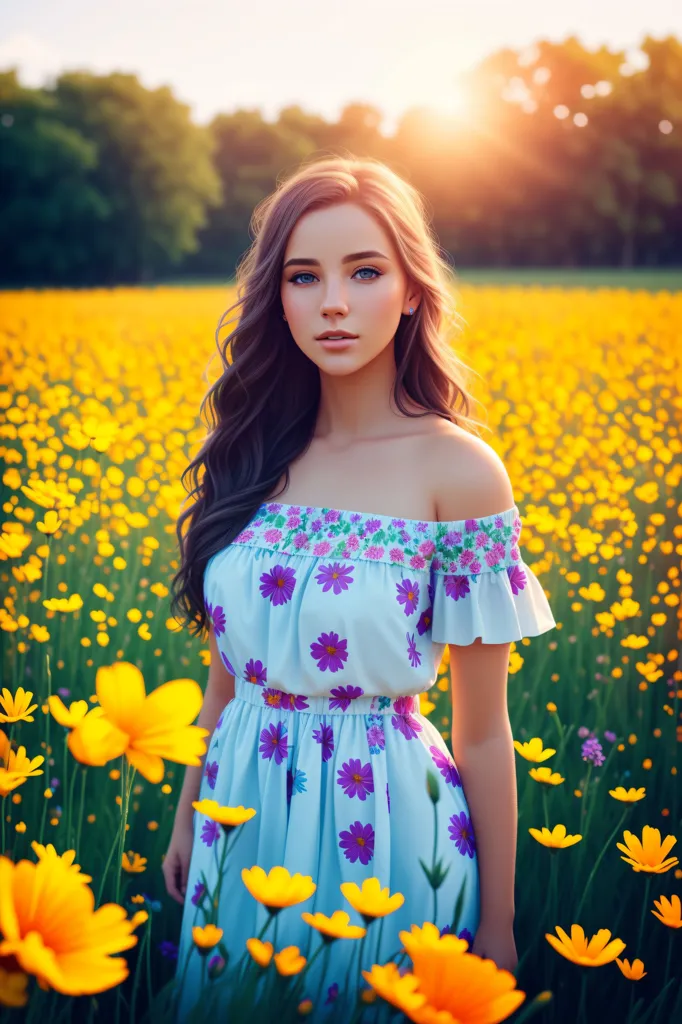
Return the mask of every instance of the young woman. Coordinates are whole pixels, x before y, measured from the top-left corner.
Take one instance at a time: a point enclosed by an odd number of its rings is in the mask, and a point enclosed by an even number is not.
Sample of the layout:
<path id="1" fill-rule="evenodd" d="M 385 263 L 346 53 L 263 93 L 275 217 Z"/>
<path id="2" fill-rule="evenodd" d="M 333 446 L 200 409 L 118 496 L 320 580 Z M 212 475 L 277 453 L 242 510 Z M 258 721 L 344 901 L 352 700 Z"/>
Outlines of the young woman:
<path id="1" fill-rule="evenodd" d="M 177 525 L 183 555 L 175 604 L 210 634 L 211 666 L 199 724 L 212 732 L 203 769 L 188 767 L 163 868 L 168 890 L 184 907 L 177 968 L 182 979 L 181 1020 L 201 994 L 202 958 L 191 942 L 199 907 L 218 882 L 217 827 L 191 807 L 198 798 L 255 809 L 224 864 L 217 919 L 229 957 L 221 983 L 230 991 L 230 971 L 267 921 L 267 911 L 245 887 L 242 868 L 282 866 L 317 883 L 313 896 L 278 913 L 275 950 L 295 944 L 306 957 L 321 939 L 300 913 L 346 910 L 353 924 L 365 923 L 345 899 L 340 884 L 374 878 L 405 902 L 384 919 L 380 952 L 358 963 L 358 940 L 339 939 L 311 967 L 305 996 L 320 996 L 314 1021 L 367 985 L 359 972 L 401 950 L 399 931 L 432 919 L 442 932 L 451 928 L 458 895 L 464 891 L 457 931 L 473 951 L 512 971 L 517 962 L 513 932 L 516 823 L 515 759 L 505 697 L 510 643 L 556 626 L 543 587 L 520 557 L 520 518 L 504 463 L 475 432 L 461 364 L 444 332 L 451 301 L 447 264 L 440 254 L 418 192 L 378 160 L 335 157 L 306 164 L 261 203 L 254 214 L 255 239 L 237 274 L 240 319 L 222 353 L 224 371 L 207 395 L 213 427 L 191 469 L 195 501 Z M 419 695 L 433 686 L 446 644 L 450 645 L 453 713 L 450 751 L 435 724 L 420 713 Z M 429 867 L 435 858 L 447 874 L 435 897 L 419 860 Z M 435 811 L 427 785 L 428 769 L 439 779 Z"/>

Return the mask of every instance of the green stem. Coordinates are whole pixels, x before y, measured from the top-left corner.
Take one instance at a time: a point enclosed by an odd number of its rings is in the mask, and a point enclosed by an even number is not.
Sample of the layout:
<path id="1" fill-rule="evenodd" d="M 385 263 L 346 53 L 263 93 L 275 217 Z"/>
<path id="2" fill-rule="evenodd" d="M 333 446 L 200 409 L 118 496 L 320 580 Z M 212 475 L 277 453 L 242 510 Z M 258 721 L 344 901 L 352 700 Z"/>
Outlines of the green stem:
<path id="1" fill-rule="evenodd" d="M 126 825 L 130 798 L 135 772 L 135 768 L 128 763 L 123 754 L 122 761 L 125 761 L 125 775 L 122 770 L 122 817 L 120 830 L 118 856 L 118 860 L 116 868 L 116 877 L 115 900 L 117 904 L 120 902 L 120 890 L 122 871 L 122 859 L 125 848 L 126 836 Z"/>
<path id="2" fill-rule="evenodd" d="M 591 871 L 586 883 L 574 917 L 579 921 L 581 911 L 591 884 L 601 861 L 606 851 L 609 847 L 616 833 L 621 829 L 630 808 L 626 808 L 623 813 L 620 819 L 606 841 L 594 863 Z"/>
<path id="3" fill-rule="evenodd" d="M 649 897 L 652 880 L 652 875 L 648 873 L 645 889 L 645 895 L 642 907 L 637 944 L 637 950 L 641 947 L 645 915 L 649 904 Z"/>
<path id="4" fill-rule="evenodd" d="M 85 786 L 87 770 L 87 766 L 83 766 L 81 773 L 81 780 L 80 803 L 76 839 L 76 850 L 80 851 L 80 843 L 84 806 Z"/>

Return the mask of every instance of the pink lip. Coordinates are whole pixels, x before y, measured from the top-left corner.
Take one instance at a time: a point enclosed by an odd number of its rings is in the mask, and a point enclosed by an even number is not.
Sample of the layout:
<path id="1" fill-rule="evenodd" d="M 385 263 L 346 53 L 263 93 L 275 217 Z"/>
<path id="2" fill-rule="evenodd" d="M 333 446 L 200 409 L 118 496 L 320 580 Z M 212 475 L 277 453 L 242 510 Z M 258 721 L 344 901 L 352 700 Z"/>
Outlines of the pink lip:
<path id="1" fill-rule="evenodd" d="M 355 343 L 358 338 L 352 338 L 332 339 L 324 338 L 319 340 L 319 344 L 328 349 L 332 350 L 345 348 Z"/>

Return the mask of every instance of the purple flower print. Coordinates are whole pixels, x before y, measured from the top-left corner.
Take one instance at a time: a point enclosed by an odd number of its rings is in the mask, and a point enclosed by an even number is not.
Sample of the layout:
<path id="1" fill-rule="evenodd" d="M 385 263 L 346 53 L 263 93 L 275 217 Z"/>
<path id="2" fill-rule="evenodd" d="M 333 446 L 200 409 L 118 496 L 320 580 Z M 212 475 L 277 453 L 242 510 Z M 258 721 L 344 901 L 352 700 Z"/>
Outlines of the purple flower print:
<path id="1" fill-rule="evenodd" d="M 321 745 L 322 751 L 322 761 L 325 762 L 331 758 L 334 748 L 334 740 L 333 729 L 331 725 L 321 724 L 320 728 L 313 731 L 313 738 Z"/>
<path id="2" fill-rule="evenodd" d="M 422 731 L 422 726 L 416 716 L 411 711 L 413 704 L 412 697 L 408 696 L 395 699 L 394 704 L 394 709 L 396 714 L 392 716 L 391 721 L 392 725 L 405 736 L 408 740 L 416 737 L 418 733 Z"/>
<path id="3" fill-rule="evenodd" d="M 289 694 L 277 688 L 267 688 L 262 691 L 262 695 L 265 706 L 278 709 L 289 710 Z"/>
<path id="4" fill-rule="evenodd" d="M 512 593 L 515 595 L 525 588 L 527 580 L 526 575 L 523 569 L 517 565 L 507 567 L 507 573 L 512 589 Z"/>
<path id="5" fill-rule="evenodd" d="M 220 827 L 217 823 L 209 819 L 208 819 L 203 822 L 201 837 L 202 841 L 210 848 L 218 838 Z"/>
<path id="6" fill-rule="evenodd" d="M 455 787 L 462 785 L 458 771 L 454 762 L 448 755 L 444 753 L 436 746 L 432 744 L 429 748 L 433 761 L 447 782 Z"/>
<path id="7" fill-rule="evenodd" d="M 450 833 L 450 837 L 454 842 L 461 854 L 466 855 L 473 859 L 476 846 L 472 823 L 466 812 L 463 811 L 458 814 L 456 813 L 450 816 L 450 823 L 448 829 Z"/>
<path id="8" fill-rule="evenodd" d="M 207 762 L 205 768 L 204 774 L 208 781 L 208 785 L 211 790 L 215 789 L 219 765 L 215 762 Z"/>
<path id="9" fill-rule="evenodd" d="M 408 644 L 408 657 L 413 668 L 414 667 L 418 667 L 421 662 L 421 654 L 417 649 L 414 634 L 405 633 Z"/>
<path id="10" fill-rule="evenodd" d="M 259 750 L 263 759 L 271 759 L 274 757 L 276 764 L 281 764 L 287 757 L 287 732 L 282 722 L 270 725 L 261 731 L 260 736 L 261 744 Z"/>
<path id="11" fill-rule="evenodd" d="M 446 596 L 450 597 L 455 601 L 466 596 L 470 591 L 469 580 L 467 575 L 444 575 L 444 587 Z"/>
<path id="12" fill-rule="evenodd" d="M 260 590 L 263 598 L 269 598 L 273 606 L 285 604 L 291 599 L 296 581 L 294 569 L 277 564 L 270 571 L 260 576 L 261 585 Z"/>
<path id="13" fill-rule="evenodd" d="M 346 711 L 350 705 L 351 701 L 357 698 L 363 694 L 364 690 L 358 686 L 349 685 L 337 687 L 331 690 L 331 698 L 329 702 L 329 709 L 332 710 L 338 707 Z"/>
<path id="14" fill-rule="evenodd" d="M 386 790 L 387 804 L 389 815 L 390 813 L 390 806 L 391 802 L 390 799 L 389 786 L 387 781 L 386 786 Z"/>
<path id="15" fill-rule="evenodd" d="M 300 711 L 307 710 L 309 707 L 307 697 L 304 695 L 299 695 L 282 691 L 282 708 L 286 710 L 295 711 Z"/>
<path id="16" fill-rule="evenodd" d="M 207 616 L 212 624 L 216 638 L 220 636 L 225 630 L 225 626 L 226 620 L 223 608 L 219 605 L 213 606 L 210 602 L 206 602 L 206 610 Z"/>
<path id="17" fill-rule="evenodd" d="M 333 588 L 333 593 L 338 594 L 347 590 L 349 585 L 353 580 L 351 574 L 355 566 L 349 565 L 342 565 L 335 561 L 333 564 L 319 566 L 319 573 L 315 578 L 316 582 L 322 585 L 323 594 Z"/>
<path id="18" fill-rule="evenodd" d="M 385 748 L 385 736 L 383 726 L 380 722 L 369 726 L 366 733 L 369 747 L 371 752 L 378 752 Z"/>
<path id="19" fill-rule="evenodd" d="M 344 850 L 345 857 L 354 864 L 359 859 L 363 865 L 367 865 L 374 855 L 375 834 L 371 824 L 363 824 L 358 820 L 350 825 L 350 829 L 339 832 L 339 847 Z"/>
<path id="20" fill-rule="evenodd" d="M 225 712 L 225 710 L 223 710 L 220 715 L 216 723 L 215 730 L 215 732 L 219 731 L 222 726 L 224 718 Z"/>
<path id="21" fill-rule="evenodd" d="M 397 595 L 396 598 L 399 604 L 404 604 L 404 615 L 408 616 L 416 610 L 418 605 L 420 589 L 418 582 L 406 579 L 396 584 Z"/>
<path id="22" fill-rule="evenodd" d="M 340 639 L 338 633 L 331 631 L 327 633 L 322 633 L 318 636 L 317 641 L 310 644 L 312 658 L 318 661 L 318 668 L 322 671 L 328 670 L 335 672 L 342 668 L 344 662 L 348 660 L 347 639 Z"/>
<path id="23" fill-rule="evenodd" d="M 338 771 L 338 783 L 349 797 L 357 796 L 360 800 L 365 801 L 368 793 L 374 792 L 374 787 L 371 763 L 361 764 L 361 759 L 350 758 Z"/>
<path id="24" fill-rule="evenodd" d="M 373 534 L 380 530 L 382 525 L 381 519 L 377 518 L 370 518 L 365 521 L 364 530 L 364 534 Z"/>
<path id="25" fill-rule="evenodd" d="M 199 881 L 195 884 L 194 893 L 191 898 L 191 901 L 194 906 L 199 906 L 203 900 L 205 894 L 207 890 L 203 882 Z"/>
<path id="26" fill-rule="evenodd" d="M 423 611 L 418 621 L 416 626 L 418 634 L 421 636 L 428 632 L 432 628 L 433 614 L 433 607 L 431 605 Z"/>
<path id="27" fill-rule="evenodd" d="M 220 652 L 222 660 L 229 673 L 234 676 L 237 676 L 234 668 L 227 657 L 225 653 L 221 650 Z"/>
<path id="28" fill-rule="evenodd" d="M 267 681 L 267 670 L 260 659 L 255 660 L 252 658 L 245 664 L 244 675 L 244 679 L 256 685 L 261 686 Z"/>

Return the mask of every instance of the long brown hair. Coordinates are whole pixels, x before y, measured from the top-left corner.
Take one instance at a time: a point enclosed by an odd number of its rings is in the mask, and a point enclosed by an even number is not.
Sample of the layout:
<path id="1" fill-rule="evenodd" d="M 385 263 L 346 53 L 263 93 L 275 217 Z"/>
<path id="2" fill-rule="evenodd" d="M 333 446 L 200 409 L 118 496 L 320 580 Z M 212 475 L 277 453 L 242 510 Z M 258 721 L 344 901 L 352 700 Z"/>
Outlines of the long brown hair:
<path id="1" fill-rule="evenodd" d="M 300 217 L 309 211 L 352 200 L 374 216 L 393 242 L 406 275 L 422 294 L 414 316 L 402 316 L 394 341 L 396 372 L 393 391 L 394 401 L 403 414 L 419 417 L 433 413 L 478 434 L 470 410 L 473 399 L 463 383 L 467 369 L 444 336 L 448 323 L 456 327 L 459 320 L 452 297 L 450 268 L 432 231 L 422 195 L 380 160 L 350 156 L 318 157 L 302 166 L 256 206 L 249 226 L 253 241 L 237 267 L 237 302 L 220 317 L 215 337 L 224 370 L 202 400 L 200 413 L 209 408 L 208 433 L 202 448 L 181 476 L 191 478 L 190 505 L 179 516 L 176 527 L 182 563 L 172 582 L 172 614 L 196 634 L 208 627 L 203 594 L 203 574 L 209 558 L 232 542 L 271 493 L 284 473 L 287 488 L 290 464 L 308 448 L 314 434 L 320 398 L 319 368 L 298 348 L 283 317 L 280 293 L 281 273 L 288 238 Z M 221 345 L 218 337 L 231 312 L 240 309 L 239 321 Z M 418 414 L 405 409 L 404 395 L 425 410 Z"/>

